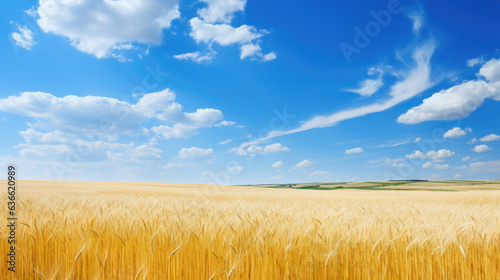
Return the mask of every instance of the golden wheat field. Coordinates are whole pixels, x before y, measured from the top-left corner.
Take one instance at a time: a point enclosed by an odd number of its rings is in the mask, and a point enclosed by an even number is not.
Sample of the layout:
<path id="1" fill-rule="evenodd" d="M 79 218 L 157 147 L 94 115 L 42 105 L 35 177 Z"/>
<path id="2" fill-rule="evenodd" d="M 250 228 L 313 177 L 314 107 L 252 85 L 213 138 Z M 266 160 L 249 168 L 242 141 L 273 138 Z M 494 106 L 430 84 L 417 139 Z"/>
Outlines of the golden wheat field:
<path id="1" fill-rule="evenodd" d="M 493 190 L 476 190 L 455 192 L 342 190 L 330 191 L 174 184 L 23 181 L 18 181 L 17 272 L 9 272 L 4 261 L 0 267 L 1 279 L 500 279 L 500 192 Z M 4 221 L 0 232 L 3 240 L 0 244 L 1 252 L 6 252 L 8 230 Z M 1 220 L 6 221 L 7 215 L 3 207 Z M 2 204 L 6 205 L 6 197 L 2 195 Z"/>

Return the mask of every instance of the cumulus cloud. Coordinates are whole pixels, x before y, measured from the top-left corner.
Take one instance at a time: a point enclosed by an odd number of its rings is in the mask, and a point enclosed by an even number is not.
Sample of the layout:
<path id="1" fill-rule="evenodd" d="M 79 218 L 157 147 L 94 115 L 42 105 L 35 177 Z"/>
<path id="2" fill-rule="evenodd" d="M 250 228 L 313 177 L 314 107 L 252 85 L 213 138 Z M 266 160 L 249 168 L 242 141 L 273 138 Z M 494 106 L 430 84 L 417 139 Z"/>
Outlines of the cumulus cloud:
<path id="1" fill-rule="evenodd" d="M 175 55 L 172 57 L 179 60 L 186 60 L 193 61 L 199 64 L 206 63 L 211 63 L 217 53 L 213 51 L 203 54 L 201 52 L 198 51 L 194 52 Z"/>
<path id="2" fill-rule="evenodd" d="M 112 98 L 95 96 L 90 96 L 80 97 L 72 95 L 61 97 L 57 97 L 48 93 L 40 92 L 25 92 L 17 96 L 10 96 L 0 100 L 0 110 L 25 117 L 35 118 L 42 127 L 55 129 L 63 131 L 102 131 L 104 126 L 108 134 L 125 133 L 137 131 L 141 127 L 141 123 L 145 118 L 143 114 L 139 111 L 134 109 L 132 105 L 126 102 Z"/>
<path id="3" fill-rule="evenodd" d="M 193 39 L 198 43 L 202 42 L 207 43 L 216 43 L 222 46 L 226 46 L 237 43 L 245 43 L 250 42 L 263 36 L 264 34 L 252 26 L 244 25 L 236 28 L 226 24 L 215 24 L 207 23 L 196 17 L 189 21 L 192 30 L 190 34 Z"/>
<path id="4" fill-rule="evenodd" d="M 241 46 L 241 50 L 240 59 L 242 60 L 246 58 L 247 57 L 251 57 L 261 52 L 261 47 L 257 44 L 253 44 L 249 43 L 251 44 L 246 44 Z"/>
<path id="5" fill-rule="evenodd" d="M 261 46 L 257 43 L 249 43 L 241 46 L 240 51 L 240 59 L 243 60 L 247 58 L 250 58 L 254 60 L 269 61 L 276 59 L 276 53 L 272 52 L 263 55 Z"/>
<path id="6" fill-rule="evenodd" d="M 408 124 L 414 124 L 432 120 L 447 120 L 458 119 L 466 117 L 482 105 L 485 99 L 490 98 L 500 102 L 500 60 L 492 59 L 482 66 L 478 74 L 487 80 L 477 80 L 465 82 L 442 91 L 435 93 L 430 97 L 424 100 L 422 104 L 412 108 L 398 118 L 398 122 Z"/>
<path id="7" fill-rule="evenodd" d="M 431 162 L 427 162 L 423 164 L 422 167 L 423 168 L 428 168 L 432 167 L 433 163 Z"/>
<path id="8" fill-rule="evenodd" d="M 490 151 L 493 149 L 491 148 L 486 145 L 478 145 L 476 146 L 472 149 L 472 150 L 477 153 L 483 153 L 489 151 Z"/>
<path id="9" fill-rule="evenodd" d="M 158 45 L 162 43 L 163 30 L 170 28 L 172 21 L 180 17 L 179 0 L 145 0 L 141 1 L 127 0 L 116 1 L 100 0 L 95 1 L 89 0 L 71 1 L 45 0 L 40 2 L 37 12 L 39 17 L 37 21 L 41 29 L 47 33 L 52 33 L 69 39 L 72 45 L 78 50 L 95 56 L 99 58 L 112 57 L 120 57 L 123 50 L 137 48 L 133 44 L 139 44 Z"/>
<path id="10" fill-rule="evenodd" d="M 254 154 L 262 154 L 260 155 L 271 153 L 276 153 L 284 151 L 290 151 L 290 149 L 288 147 L 284 146 L 280 143 L 275 143 L 273 144 L 267 145 L 264 147 L 257 146 L 253 145 L 249 147 L 248 147 L 247 151 Z"/>
<path id="11" fill-rule="evenodd" d="M 34 36 L 33 32 L 27 27 L 25 26 L 21 26 L 17 25 L 17 32 L 13 32 L 11 35 L 12 39 L 15 41 L 16 45 L 17 45 L 27 50 L 31 50 L 31 48 L 35 45 Z"/>
<path id="12" fill-rule="evenodd" d="M 422 138 L 420 137 L 418 137 L 413 141 L 417 143 L 422 141 Z"/>
<path id="13" fill-rule="evenodd" d="M 268 53 L 264 55 L 263 54 L 262 60 L 265 61 L 271 61 L 276 59 L 277 57 L 277 56 L 276 52 L 270 52 Z"/>
<path id="14" fill-rule="evenodd" d="M 281 161 L 283 160 L 280 160 L 276 162 L 272 165 L 272 167 L 277 168 L 278 168 L 284 165 L 285 164 Z"/>
<path id="15" fill-rule="evenodd" d="M 234 165 L 236 166 L 229 166 L 231 167 L 227 168 L 227 172 L 231 174 L 235 174 L 241 172 L 243 169 L 243 167 L 239 165 Z"/>
<path id="16" fill-rule="evenodd" d="M 0 100 L 0 111 L 8 112 L 25 117 L 34 118 L 40 128 L 67 133 L 83 133 L 87 134 L 96 133 L 109 135 L 132 134 L 140 134 L 143 130 L 143 121 L 153 118 L 171 125 L 159 125 L 150 129 L 166 139 L 174 137 L 186 137 L 196 134 L 197 129 L 203 127 L 209 127 L 223 118 L 222 112 L 213 108 L 198 109 L 194 112 L 182 112 L 182 106 L 175 102 L 175 93 L 168 89 L 160 91 L 143 95 L 137 103 L 133 104 L 113 98 L 97 96 L 79 96 L 69 95 L 62 97 L 57 97 L 51 94 L 42 92 L 25 92 L 17 96 L 10 96 Z"/>
<path id="17" fill-rule="evenodd" d="M 454 156 L 456 154 L 455 153 L 449 150 L 443 149 L 436 151 L 428 151 L 428 152 L 424 154 L 424 153 L 418 150 L 411 154 L 406 155 L 405 158 L 410 159 L 430 159 L 435 162 L 442 162 Z"/>
<path id="18" fill-rule="evenodd" d="M 500 80 L 500 59 L 492 59 L 487 62 L 480 68 L 479 75 L 483 76 L 487 80 L 493 82 L 499 82 Z"/>
<path id="19" fill-rule="evenodd" d="M 65 134 L 58 130 L 53 131 L 51 132 L 43 133 L 38 131 L 37 132 L 35 128 L 31 127 L 26 130 L 20 132 L 20 135 L 24 138 L 27 143 L 61 143 L 68 142 L 70 139 L 67 138 Z"/>
<path id="20" fill-rule="evenodd" d="M 480 139 L 481 142 L 483 142 L 496 141 L 500 139 L 500 136 L 495 134 L 490 134 Z"/>
<path id="21" fill-rule="evenodd" d="M 190 148 L 184 148 L 179 151 L 179 157 L 185 159 L 185 158 L 204 157 L 213 154 L 213 149 L 209 148 L 210 149 L 205 149 L 196 147 L 192 147 Z"/>
<path id="22" fill-rule="evenodd" d="M 164 139 L 177 138 L 187 138 L 197 134 L 197 132 L 196 127 L 177 123 L 172 126 L 162 125 L 156 126 L 151 128 L 152 131 L 158 135 L 162 136 Z"/>
<path id="23" fill-rule="evenodd" d="M 234 17 L 235 13 L 244 11 L 247 0 L 202 0 L 207 6 L 198 10 L 198 17 L 192 17 L 189 21 L 191 29 L 190 36 L 198 43 L 205 43 L 211 48 L 212 44 L 217 44 L 222 46 L 239 45 L 240 49 L 240 59 L 243 60 L 248 58 L 253 60 L 268 61 L 276 59 L 276 52 L 271 52 L 264 54 L 260 45 L 260 38 L 269 32 L 265 30 L 259 30 L 253 26 L 244 24 L 237 27 L 232 26 L 231 23 Z"/>
<path id="24" fill-rule="evenodd" d="M 457 138 L 462 137 L 467 135 L 467 134 L 466 130 L 468 130 L 468 129 L 464 130 L 459 127 L 456 127 L 444 133 L 443 137 L 446 138 Z"/>
<path id="25" fill-rule="evenodd" d="M 362 148 L 358 147 L 359 148 L 354 148 L 346 150 L 345 152 L 346 154 L 361 153 L 365 151 Z"/>
<path id="26" fill-rule="evenodd" d="M 198 10 L 198 14 L 205 22 L 212 23 L 220 22 L 225 23 L 230 23 L 234 17 L 234 13 L 239 12 L 243 12 L 246 4 L 246 0 L 201 0 L 201 2 L 206 3 L 206 7 Z"/>
<path id="27" fill-rule="evenodd" d="M 462 161 L 467 161 L 471 160 L 471 157 L 469 156 L 465 156 L 467 157 L 464 157 L 463 156 Z"/>

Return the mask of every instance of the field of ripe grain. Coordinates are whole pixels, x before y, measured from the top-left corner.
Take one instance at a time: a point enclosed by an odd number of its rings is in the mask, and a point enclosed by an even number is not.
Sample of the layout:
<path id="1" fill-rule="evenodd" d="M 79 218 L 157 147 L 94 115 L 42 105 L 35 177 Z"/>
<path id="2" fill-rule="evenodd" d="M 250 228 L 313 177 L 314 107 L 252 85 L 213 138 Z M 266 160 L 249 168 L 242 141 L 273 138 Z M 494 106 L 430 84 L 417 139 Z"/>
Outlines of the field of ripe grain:
<path id="1" fill-rule="evenodd" d="M 5 279 L 479 279 L 500 279 L 500 191 L 485 190 L 457 192 L 342 190 L 331 191 L 172 184 L 18 181 L 17 273 L 9 273 L 5 261 L 0 266 L 0 278 Z M 7 253 L 6 195 L 2 195 L 1 234 L 0 250 Z"/>

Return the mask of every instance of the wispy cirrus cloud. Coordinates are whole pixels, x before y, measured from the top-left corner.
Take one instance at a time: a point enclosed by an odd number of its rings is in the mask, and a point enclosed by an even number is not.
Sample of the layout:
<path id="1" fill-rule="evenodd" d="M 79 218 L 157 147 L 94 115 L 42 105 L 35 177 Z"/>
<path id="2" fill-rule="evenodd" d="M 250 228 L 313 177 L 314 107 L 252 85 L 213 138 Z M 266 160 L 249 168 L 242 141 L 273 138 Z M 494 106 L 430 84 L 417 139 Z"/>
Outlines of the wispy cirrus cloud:
<path id="1" fill-rule="evenodd" d="M 270 132 L 265 136 L 253 141 L 244 143 L 230 151 L 235 152 L 244 149 L 249 146 L 261 143 L 267 140 L 282 136 L 301 132 L 313 129 L 331 127 L 342 121 L 360 117 L 370 114 L 384 111 L 397 105 L 427 90 L 433 86 L 435 82 L 431 79 L 431 69 L 430 60 L 436 47 L 434 41 L 430 41 L 415 48 L 412 53 L 411 60 L 407 63 L 411 66 L 404 72 L 400 74 L 401 79 L 393 84 L 390 88 L 388 94 L 389 98 L 372 104 L 345 110 L 321 116 L 314 117 L 308 120 L 303 121 L 299 127 L 288 130 L 275 130 Z"/>

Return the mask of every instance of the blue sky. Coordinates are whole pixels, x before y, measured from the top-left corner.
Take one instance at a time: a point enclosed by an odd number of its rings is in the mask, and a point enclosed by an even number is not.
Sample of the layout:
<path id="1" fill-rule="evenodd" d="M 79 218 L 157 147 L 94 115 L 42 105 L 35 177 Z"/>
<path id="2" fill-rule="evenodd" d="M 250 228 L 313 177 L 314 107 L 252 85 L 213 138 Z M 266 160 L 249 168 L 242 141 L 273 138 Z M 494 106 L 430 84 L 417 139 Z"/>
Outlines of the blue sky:
<path id="1" fill-rule="evenodd" d="M 17 164 L 23 179 L 145 181 L 227 184 L 239 184 L 400 179 L 500 179 L 500 136 L 498 107 L 500 99 L 500 5 L 491 1 L 341 1 L 320 2 L 239 0 L 162 1 L 96 0 L 67 1 L 46 0 L 42 1 L 5 1 L 0 10 L 0 119 L 2 138 L 0 161 L 2 165 Z"/>

